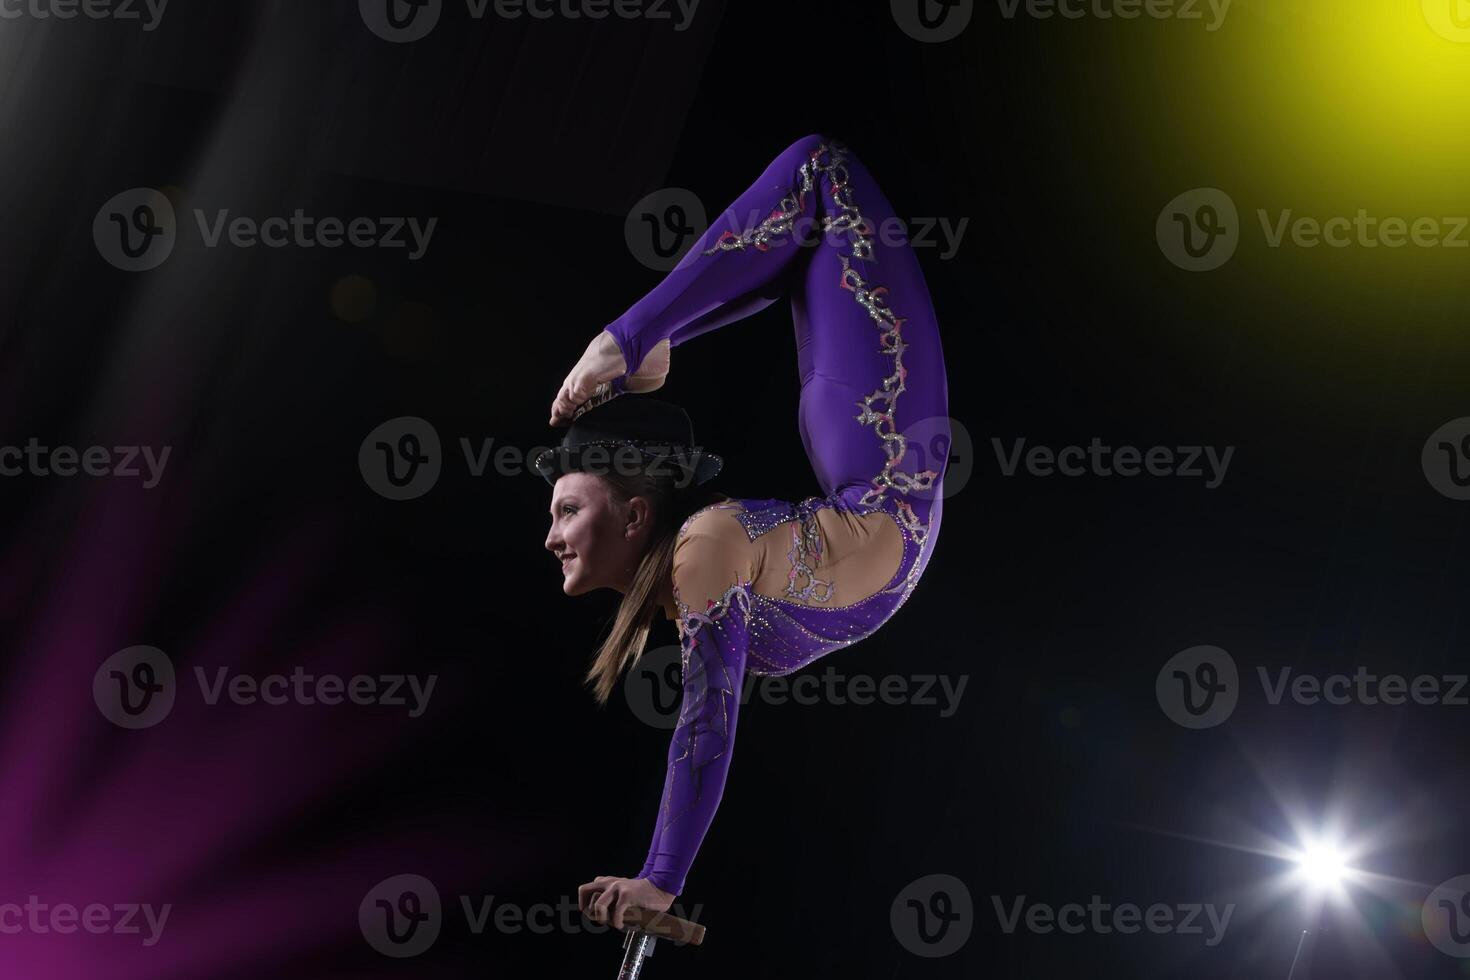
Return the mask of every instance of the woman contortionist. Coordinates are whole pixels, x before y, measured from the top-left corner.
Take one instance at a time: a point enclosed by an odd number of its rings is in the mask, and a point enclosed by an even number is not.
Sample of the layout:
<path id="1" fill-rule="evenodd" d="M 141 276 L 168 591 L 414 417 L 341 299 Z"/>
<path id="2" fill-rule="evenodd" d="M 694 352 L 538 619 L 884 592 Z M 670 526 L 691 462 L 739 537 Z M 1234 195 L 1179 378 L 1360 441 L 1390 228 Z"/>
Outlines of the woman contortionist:
<path id="1" fill-rule="evenodd" d="M 666 911 L 680 892 L 721 798 L 733 752 L 743 674 L 785 675 L 874 633 L 910 596 L 930 559 L 940 524 L 945 457 L 931 452 L 949 441 L 947 385 L 936 317 L 919 264 L 875 180 L 849 148 L 817 134 L 788 146 L 710 228 L 664 280 L 594 338 L 551 404 L 551 424 L 571 426 L 560 446 L 537 457 L 536 468 L 554 485 L 547 548 L 561 560 L 566 595 L 613 587 L 624 595 L 613 629 L 587 674 L 603 704 L 621 674 L 640 655 L 658 613 L 678 623 L 683 671 L 683 703 L 671 744 L 661 803 L 645 865 L 634 878 L 599 876 L 578 889 L 583 912 L 620 929 L 628 905 Z M 797 501 L 729 497 L 705 488 L 722 464 L 720 457 L 695 444 L 689 416 L 680 407 L 645 394 L 664 384 L 672 348 L 756 312 L 782 296 L 790 297 L 801 389 L 798 428 L 822 494 Z M 718 335 L 729 342 L 728 402 L 756 431 L 776 425 L 760 402 L 775 353 L 742 338 L 737 329 Z"/>

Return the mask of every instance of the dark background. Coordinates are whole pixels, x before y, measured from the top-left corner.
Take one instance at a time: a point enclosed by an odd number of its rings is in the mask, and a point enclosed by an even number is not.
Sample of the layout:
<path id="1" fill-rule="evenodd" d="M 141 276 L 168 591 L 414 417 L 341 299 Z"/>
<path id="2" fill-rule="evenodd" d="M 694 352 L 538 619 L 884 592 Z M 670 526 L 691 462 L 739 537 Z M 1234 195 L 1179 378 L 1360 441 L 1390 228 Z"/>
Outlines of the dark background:
<path id="1" fill-rule="evenodd" d="M 983 3 L 958 40 L 923 44 L 898 29 L 886 3 L 702 4 L 687 32 L 652 21 L 473 21 L 453 2 L 427 39 L 391 45 L 367 31 L 354 3 L 174 3 L 155 32 L 110 21 L 0 21 L 0 443 L 172 445 L 166 478 L 153 491 L 119 479 L 2 479 L 0 814 L 6 821 L 0 901 L 170 901 L 177 908 L 158 947 L 87 937 L 0 937 L 23 976 L 177 978 L 466 976 L 616 971 L 619 941 L 580 922 L 542 934 L 469 931 L 456 900 L 564 904 L 594 875 L 637 873 L 653 826 L 669 732 L 641 723 L 620 695 L 599 711 L 580 682 L 618 597 L 565 598 L 545 542 L 549 489 L 538 476 L 470 475 L 458 439 L 531 449 L 560 437 L 545 424 L 551 397 L 590 339 L 661 278 L 629 253 L 623 222 L 635 201 L 667 185 L 692 189 L 713 217 L 797 137 L 826 132 L 859 152 L 900 215 L 970 220 L 955 257 L 920 251 L 944 337 L 952 415 L 972 437 L 926 577 L 885 629 L 807 670 L 969 678 L 958 713 L 931 706 L 748 703 L 724 802 L 679 902 L 710 928 L 702 949 L 659 948 L 647 976 L 1286 977 L 1302 929 L 1309 930 L 1296 978 L 1463 976 L 1422 937 L 1418 905 L 1435 884 L 1465 872 L 1465 706 L 1268 705 L 1255 670 L 1448 674 L 1465 670 L 1466 506 L 1433 490 L 1418 460 L 1428 434 L 1467 410 L 1464 266 L 1453 255 L 1273 250 L 1248 226 L 1235 260 L 1208 274 L 1173 267 L 1153 237 L 1159 208 L 1191 186 L 1239 187 L 1242 216 L 1312 198 L 1308 179 L 1239 179 L 1245 164 L 1293 150 L 1260 148 L 1210 108 L 1233 83 L 1244 97 L 1294 80 L 1262 58 L 1243 77 L 1236 52 L 1310 27 L 1239 1 L 1225 39 L 1179 23 L 1007 20 Z M 796 432 L 797 379 L 789 313 L 781 303 L 675 350 L 665 396 L 688 407 L 702 441 L 726 456 L 726 493 L 795 499 L 818 492 Z M 390 708 L 195 706 L 144 732 L 113 728 L 89 700 L 93 670 L 112 652 L 140 643 L 165 649 L 178 667 L 437 674 L 433 706 L 418 720 Z M 439 217 L 429 250 L 203 248 L 189 210 Z M 1112 445 L 1237 447 L 1220 488 L 1195 479 L 1003 476 L 991 442 L 1084 446 L 1095 436 Z M 991 901 L 1084 902 L 1238 904 L 1220 945 L 1191 936 L 1004 933 Z M 1336 814 L 1365 848 L 1356 865 L 1394 878 L 1316 916 L 1292 892 L 1268 892 L 1284 861 L 1206 841 L 1258 847 Z M 377 881 L 403 872 L 429 876 L 446 902 L 445 930 L 431 952 L 401 962 L 374 953 L 356 927 L 357 902 Z M 164 189 L 179 212 L 179 241 L 165 265 L 143 274 L 114 270 L 92 245 L 92 218 L 113 194 L 139 185 Z M 1170 722 L 1154 697 L 1155 675 L 1174 653 L 1203 643 L 1230 651 L 1245 681 L 1239 708 L 1223 726 L 1192 732 Z M 399 415 L 428 419 L 444 441 L 444 473 L 426 496 L 394 502 L 371 492 L 356 463 L 366 433 Z M 914 956 L 890 928 L 890 906 L 908 884 L 931 873 L 958 877 L 970 890 L 970 940 L 942 959 Z M 1373 204 L 1382 188 L 1365 183 L 1340 214 Z"/>

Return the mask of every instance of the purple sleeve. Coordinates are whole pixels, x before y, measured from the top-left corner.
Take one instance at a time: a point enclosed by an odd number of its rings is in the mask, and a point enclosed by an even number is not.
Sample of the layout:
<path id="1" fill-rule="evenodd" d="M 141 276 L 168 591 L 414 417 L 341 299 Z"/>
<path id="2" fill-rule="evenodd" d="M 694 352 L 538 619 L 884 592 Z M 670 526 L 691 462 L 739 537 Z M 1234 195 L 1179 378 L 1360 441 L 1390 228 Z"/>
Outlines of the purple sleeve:
<path id="1" fill-rule="evenodd" d="M 644 867 L 636 877 L 645 878 L 665 892 L 680 894 L 695 856 L 711 824 L 722 796 L 732 755 L 748 640 L 749 595 L 744 584 L 733 585 L 719 601 L 712 601 L 704 614 L 688 609 L 680 640 L 684 664 L 682 709 L 670 746 L 665 784 L 654 833 Z"/>
<path id="2" fill-rule="evenodd" d="M 636 371 L 652 348 L 667 337 L 673 346 L 763 308 L 786 291 L 781 278 L 802 251 L 797 242 L 818 233 L 816 197 L 820 193 L 809 167 L 812 156 L 826 141 L 822 136 L 808 136 L 792 144 L 715 220 L 666 278 L 604 329 L 616 339 L 627 365 L 628 375 Z"/>

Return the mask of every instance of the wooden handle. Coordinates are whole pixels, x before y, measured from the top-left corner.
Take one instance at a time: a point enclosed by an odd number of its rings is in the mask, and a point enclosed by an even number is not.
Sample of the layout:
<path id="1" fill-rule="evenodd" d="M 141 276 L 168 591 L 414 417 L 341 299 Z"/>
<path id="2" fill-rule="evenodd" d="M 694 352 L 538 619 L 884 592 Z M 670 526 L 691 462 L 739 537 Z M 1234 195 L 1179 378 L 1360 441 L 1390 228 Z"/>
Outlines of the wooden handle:
<path id="1" fill-rule="evenodd" d="M 636 906 L 631 906 L 623 911 L 624 928 L 643 932 L 655 937 L 670 939 L 676 942 L 701 945 L 706 931 L 704 926 L 663 912 L 659 912 Z"/>

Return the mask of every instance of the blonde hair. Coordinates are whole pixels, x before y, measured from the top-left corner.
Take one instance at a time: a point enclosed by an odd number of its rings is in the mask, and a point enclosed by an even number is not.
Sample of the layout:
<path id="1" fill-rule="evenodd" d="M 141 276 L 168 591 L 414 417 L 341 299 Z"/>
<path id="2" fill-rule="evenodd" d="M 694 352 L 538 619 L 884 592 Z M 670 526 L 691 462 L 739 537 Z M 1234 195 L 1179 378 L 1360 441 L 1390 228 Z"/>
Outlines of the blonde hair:
<path id="1" fill-rule="evenodd" d="M 635 495 L 650 499 L 653 518 L 651 536 L 617 611 L 609 634 L 592 661 L 585 678 L 599 704 L 605 705 L 621 675 L 637 663 L 643 652 L 659 605 L 660 587 L 672 577 L 673 555 L 679 529 L 687 518 L 704 506 L 731 499 L 725 493 L 693 487 L 678 487 L 670 477 L 607 472 L 596 475 L 608 484 L 613 499 L 625 506 Z"/>

